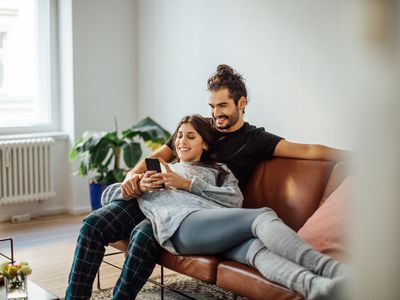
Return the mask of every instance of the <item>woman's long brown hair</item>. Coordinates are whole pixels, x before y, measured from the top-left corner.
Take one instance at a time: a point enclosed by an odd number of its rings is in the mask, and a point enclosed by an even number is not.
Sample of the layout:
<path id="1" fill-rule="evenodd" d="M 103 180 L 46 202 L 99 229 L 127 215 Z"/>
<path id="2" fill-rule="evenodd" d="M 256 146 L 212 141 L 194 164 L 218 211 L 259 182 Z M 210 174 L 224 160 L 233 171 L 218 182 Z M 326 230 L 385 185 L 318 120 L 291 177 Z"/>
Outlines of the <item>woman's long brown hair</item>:
<path id="1" fill-rule="evenodd" d="M 208 120 L 200 115 L 194 114 L 196 115 L 184 116 L 178 124 L 176 129 L 172 136 L 172 145 L 174 153 L 176 158 L 175 162 L 179 161 L 178 158 L 177 152 L 175 148 L 175 141 L 177 137 L 178 131 L 182 124 L 190 123 L 202 138 L 208 147 L 208 149 L 203 151 L 199 162 L 195 163 L 197 165 L 209 167 L 216 169 L 218 173 L 216 182 L 218 187 L 222 185 L 228 173 L 221 165 L 217 163 L 217 159 L 215 153 L 213 152 L 212 145 L 216 138 L 217 131 L 214 129 Z"/>

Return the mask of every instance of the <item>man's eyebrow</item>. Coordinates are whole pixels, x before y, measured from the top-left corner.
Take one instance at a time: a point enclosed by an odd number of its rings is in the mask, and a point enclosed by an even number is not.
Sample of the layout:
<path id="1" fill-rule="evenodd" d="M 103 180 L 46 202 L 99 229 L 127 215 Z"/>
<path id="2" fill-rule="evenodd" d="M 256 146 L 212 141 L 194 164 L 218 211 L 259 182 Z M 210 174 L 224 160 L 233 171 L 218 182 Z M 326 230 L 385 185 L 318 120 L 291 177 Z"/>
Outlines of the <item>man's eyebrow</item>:
<path id="1" fill-rule="evenodd" d="M 229 102 L 224 102 L 226 101 L 218 103 L 215 105 L 211 104 L 213 103 L 208 103 L 208 105 L 212 107 L 215 106 L 227 105 L 228 103 Z"/>

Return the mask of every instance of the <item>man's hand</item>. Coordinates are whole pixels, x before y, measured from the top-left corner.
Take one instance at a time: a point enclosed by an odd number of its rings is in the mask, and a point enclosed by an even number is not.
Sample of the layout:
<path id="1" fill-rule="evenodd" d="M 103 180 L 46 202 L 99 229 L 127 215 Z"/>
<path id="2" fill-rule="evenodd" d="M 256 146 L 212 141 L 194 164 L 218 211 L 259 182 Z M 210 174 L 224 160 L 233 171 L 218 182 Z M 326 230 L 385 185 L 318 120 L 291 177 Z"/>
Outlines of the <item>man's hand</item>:
<path id="1" fill-rule="evenodd" d="M 134 173 L 128 173 L 121 185 L 122 195 L 124 199 L 127 199 L 138 198 L 141 194 L 138 183 L 141 179 L 142 175 Z"/>
<path id="2" fill-rule="evenodd" d="M 162 163 L 166 170 L 166 173 L 161 173 L 162 176 L 164 180 L 165 187 L 168 188 L 172 188 L 185 190 L 189 190 L 191 185 L 191 180 L 183 177 L 179 175 L 172 171 L 168 164 L 161 158 L 158 160 Z"/>

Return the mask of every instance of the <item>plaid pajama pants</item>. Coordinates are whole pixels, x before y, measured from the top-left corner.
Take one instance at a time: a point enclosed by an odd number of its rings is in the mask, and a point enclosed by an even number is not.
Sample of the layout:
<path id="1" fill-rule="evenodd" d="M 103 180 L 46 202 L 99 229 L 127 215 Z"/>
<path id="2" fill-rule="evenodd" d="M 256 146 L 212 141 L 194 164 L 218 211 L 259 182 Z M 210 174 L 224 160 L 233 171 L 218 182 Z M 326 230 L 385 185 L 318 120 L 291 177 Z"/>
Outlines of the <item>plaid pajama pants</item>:
<path id="1" fill-rule="evenodd" d="M 104 256 L 105 250 L 105 246 L 112 242 L 130 237 L 130 242 L 128 248 L 128 253 L 124 263 L 122 271 L 114 289 L 113 296 L 113 300 L 134 299 L 151 274 L 155 266 L 160 251 L 160 247 L 154 238 L 150 222 L 144 216 L 135 200 L 128 201 L 122 200 L 116 200 L 91 213 L 84 221 L 80 232 L 75 250 L 74 259 L 69 276 L 68 285 L 66 292 L 65 300 L 78 299 L 90 299 L 94 280 Z"/>

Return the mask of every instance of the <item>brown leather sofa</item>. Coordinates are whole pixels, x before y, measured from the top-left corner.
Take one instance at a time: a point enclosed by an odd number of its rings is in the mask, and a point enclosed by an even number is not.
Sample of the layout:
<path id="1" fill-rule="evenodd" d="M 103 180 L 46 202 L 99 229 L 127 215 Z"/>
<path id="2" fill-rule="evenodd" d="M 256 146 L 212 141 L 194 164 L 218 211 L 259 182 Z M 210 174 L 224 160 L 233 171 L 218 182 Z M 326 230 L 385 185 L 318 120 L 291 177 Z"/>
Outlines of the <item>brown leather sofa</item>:
<path id="1" fill-rule="evenodd" d="M 347 176 L 347 165 L 343 163 L 337 163 L 325 161 L 318 161 L 278 158 L 272 160 L 261 162 L 257 167 L 248 184 L 243 191 L 245 200 L 244 207 L 255 208 L 268 206 L 275 210 L 282 220 L 295 231 L 299 230 L 306 221 Z M 279 285 L 272 283 L 264 278 L 258 271 L 246 265 L 214 256 L 177 256 L 163 250 L 159 260 L 160 265 L 177 272 L 218 286 L 237 295 L 245 296 L 250 299 L 277 300 L 287 299 L 298 300 L 304 299 L 299 295 Z M 127 241 L 121 241 L 110 245 L 123 251 L 127 250 Z"/>

